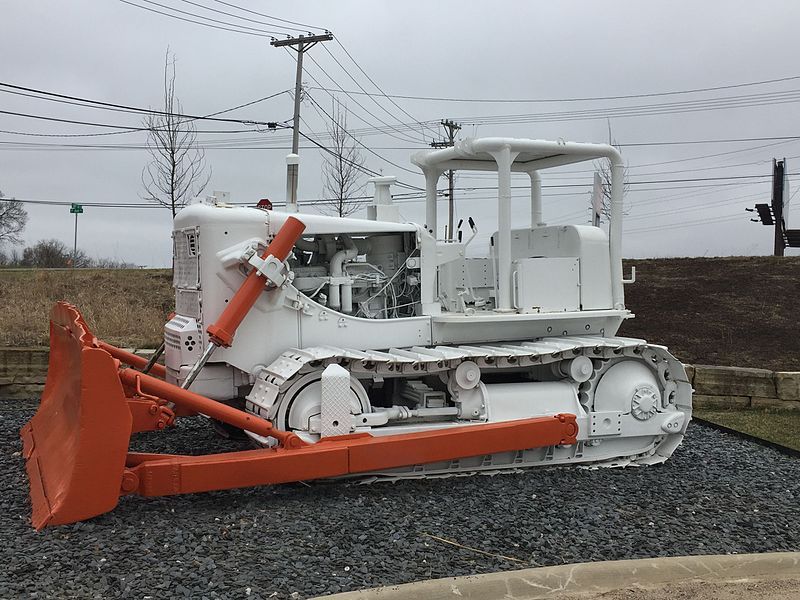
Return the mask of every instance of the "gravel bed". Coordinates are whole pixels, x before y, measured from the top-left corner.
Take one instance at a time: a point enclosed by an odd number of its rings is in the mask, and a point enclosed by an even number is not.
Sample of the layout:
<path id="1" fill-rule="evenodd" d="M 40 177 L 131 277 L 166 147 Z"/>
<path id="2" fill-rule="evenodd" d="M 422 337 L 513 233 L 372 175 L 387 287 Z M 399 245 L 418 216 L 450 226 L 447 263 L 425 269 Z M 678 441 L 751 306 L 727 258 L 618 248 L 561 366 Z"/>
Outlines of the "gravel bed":
<path id="1" fill-rule="evenodd" d="M 738 553 L 800 550 L 800 460 L 693 423 L 684 444 L 666 464 L 654 467 L 621 469 L 542 468 L 514 474 L 372 484 L 334 483 L 295 484 L 158 499 L 123 498 L 115 511 L 87 522 L 35 532 L 29 525 L 28 485 L 16 432 L 33 412 L 31 406 L 4 402 L 0 416 L 0 598 L 297 598 L 417 580 L 577 562 L 678 555 Z M 217 439 L 200 419 L 185 419 L 175 431 L 139 436 L 133 445 L 140 450 L 202 453 L 240 447 L 238 442 Z"/>

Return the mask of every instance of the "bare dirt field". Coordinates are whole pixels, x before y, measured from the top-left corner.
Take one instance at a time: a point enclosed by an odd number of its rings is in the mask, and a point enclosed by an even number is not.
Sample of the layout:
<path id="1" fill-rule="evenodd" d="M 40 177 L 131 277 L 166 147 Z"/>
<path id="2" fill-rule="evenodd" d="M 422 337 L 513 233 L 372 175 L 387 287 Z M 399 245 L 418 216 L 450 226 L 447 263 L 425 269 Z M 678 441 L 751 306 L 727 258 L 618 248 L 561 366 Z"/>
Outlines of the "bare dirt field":
<path id="1" fill-rule="evenodd" d="M 630 266 L 637 266 L 636 283 L 626 286 L 626 305 L 637 317 L 623 324 L 620 334 L 627 336 L 644 338 L 652 342 L 668 346 L 680 360 L 686 363 L 765 368 L 773 370 L 800 371 L 800 257 L 732 257 L 728 258 L 689 258 L 625 261 L 625 273 L 629 272 Z"/>
<path id="2" fill-rule="evenodd" d="M 667 345 L 679 359 L 687 363 L 758 367 L 776 370 L 800 370 L 800 337 L 797 324 L 800 305 L 800 257 L 732 257 L 625 260 L 625 273 L 634 265 L 637 269 L 637 282 L 626 286 L 626 303 L 637 317 L 622 324 L 621 335 L 644 338 L 654 343 Z M 54 301 L 64 299 L 77 304 L 96 334 L 112 343 L 138 347 L 155 347 L 160 341 L 163 323 L 173 307 L 170 271 L 163 270 L 0 270 L 0 345 L 48 345 L 48 313 Z"/>

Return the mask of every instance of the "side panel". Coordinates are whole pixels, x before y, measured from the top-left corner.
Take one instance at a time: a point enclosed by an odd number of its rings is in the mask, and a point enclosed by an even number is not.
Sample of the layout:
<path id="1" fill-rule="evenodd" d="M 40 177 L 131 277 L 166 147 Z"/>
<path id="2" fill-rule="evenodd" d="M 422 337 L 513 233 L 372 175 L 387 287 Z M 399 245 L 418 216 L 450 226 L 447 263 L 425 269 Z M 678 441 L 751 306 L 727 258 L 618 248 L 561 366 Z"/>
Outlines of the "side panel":
<path id="1" fill-rule="evenodd" d="M 262 294 L 237 331 L 234 344 L 229 348 L 219 350 L 214 356 L 214 360 L 226 362 L 248 373 L 253 373 L 255 365 L 268 365 L 287 349 L 301 347 L 299 317 L 298 311 L 288 307 L 291 303 L 290 294 L 282 290 L 272 290 Z M 237 288 L 231 288 L 231 294 Z"/>
<path id="2" fill-rule="evenodd" d="M 579 310 L 581 301 L 579 267 L 579 258 L 547 258 L 528 258 L 514 261 L 512 270 L 514 282 L 514 306 L 522 313 L 543 313 L 573 311 Z"/>
<path id="3" fill-rule="evenodd" d="M 300 320 L 300 347 L 332 345 L 362 350 L 383 350 L 395 347 L 405 347 L 431 344 L 431 326 L 430 317 L 425 316 L 391 319 L 371 319 L 359 318 L 333 311 L 303 296 L 298 295 L 298 301 L 301 305 L 300 309 L 295 311 Z"/>
<path id="4" fill-rule="evenodd" d="M 512 260 L 541 257 L 554 258 L 578 258 L 580 263 L 581 303 L 582 310 L 600 310 L 613 308 L 608 237 L 603 230 L 596 227 L 568 225 L 539 227 L 531 229 L 518 229 L 512 231 Z"/>

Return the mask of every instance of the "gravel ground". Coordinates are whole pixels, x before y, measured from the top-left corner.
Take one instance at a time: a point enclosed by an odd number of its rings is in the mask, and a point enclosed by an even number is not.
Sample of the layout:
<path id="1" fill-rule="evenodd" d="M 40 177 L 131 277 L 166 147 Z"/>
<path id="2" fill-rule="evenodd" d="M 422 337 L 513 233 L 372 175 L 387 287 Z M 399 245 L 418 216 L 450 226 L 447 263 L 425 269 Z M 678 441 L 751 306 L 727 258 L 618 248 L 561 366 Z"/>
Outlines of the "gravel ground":
<path id="1" fill-rule="evenodd" d="M 29 525 L 28 487 L 17 432 L 33 411 L 32 406 L 5 402 L 0 417 L 0 598 L 297 598 L 424 579 L 578 562 L 676 555 L 740 553 L 800 550 L 800 461 L 693 423 L 684 444 L 666 464 L 654 467 L 622 469 L 547 468 L 512 474 L 364 485 L 349 483 L 294 484 L 160 499 L 124 498 L 114 512 L 83 523 L 35 532 Z M 172 432 L 141 435 L 134 442 L 135 449 L 186 453 L 235 448 L 238 443 L 217 439 L 201 421 L 187 418 Z"/>

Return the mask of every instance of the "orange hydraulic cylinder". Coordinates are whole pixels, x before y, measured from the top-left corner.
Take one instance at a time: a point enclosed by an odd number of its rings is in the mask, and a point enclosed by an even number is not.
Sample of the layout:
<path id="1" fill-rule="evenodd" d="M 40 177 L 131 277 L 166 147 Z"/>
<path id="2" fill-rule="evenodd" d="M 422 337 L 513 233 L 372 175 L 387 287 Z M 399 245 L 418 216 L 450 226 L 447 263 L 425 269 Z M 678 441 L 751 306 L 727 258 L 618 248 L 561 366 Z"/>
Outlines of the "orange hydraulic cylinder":
<path id="1" fill-rule="evenodd" d="M 218 346 L 230 347 L 237 329 L 257 300 L 266 285 L 266 278 L 254 269 L 249 274 L 214 324 L 210 325 L 207 329 L 211 342 Z M 305 229 L 305 225 L 295 217 L 289 217 L 261 256 L 262 260 L 271 255 L 281 261 L 285 260 L 291 251 L 295 243 Z"/>

